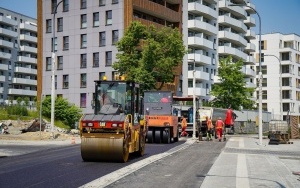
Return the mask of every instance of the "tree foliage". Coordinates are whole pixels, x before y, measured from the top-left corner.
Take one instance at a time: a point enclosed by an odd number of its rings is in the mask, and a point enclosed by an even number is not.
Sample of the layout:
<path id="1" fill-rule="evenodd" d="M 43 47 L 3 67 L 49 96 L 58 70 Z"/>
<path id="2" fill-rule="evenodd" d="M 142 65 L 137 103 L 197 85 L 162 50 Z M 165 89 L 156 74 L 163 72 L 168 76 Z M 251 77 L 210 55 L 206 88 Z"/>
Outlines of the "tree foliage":
<path id="1" fill-rule="evenodd" d="M 254 109 L 255 101 L 251 100 L 251 94 L 254 92 L 255 88 L 246 88 L 246 82 L 244 79 L 244 73 L 242 73 L 243 62 L 244 61 L 240 60 L 236 62 L 232 62 L 232 58 L 231 56 L 221 59 L 219 63 L 218 74 L 220 83 L 214 84 L 211 91 L 211 95 L 215 97 L 210 103 L 211 106 L 223 108 L 227 108 L 230 106 L 237 111 L 241 106 L 245 109 Z"/>
<path id="2" fill-rule="evenodd" d="M 126 74 L 126 80 L 131 80 L 140 83 L 143 90 L 161 89 L 165 83 L 173 82 L 174 74 L 174 68 L 181 65 L 182 59 L 185 53 L 186 53 L 181 34 L 176 28 L 174 29 L 167 27 L 158 30 L 153 26 L 147 27 L 139 22 L 132 22 L 126 31 L 124 35 L 117 44 L 117 46 L 119 53 L 116 55 L 117 61 L 113 63 L 113 68 L 118 71 L 122 75 Z M 157 87 L 157 82 L 162 83 Z"/>
<path id="3" fill-rule="evenodd" d="M 71 104 L 65 99 L 61 97 L 57 97 L 55 101 L 55 120 L 59 120 L 63 122 L 65 124 L 70 126 L 70 127 L 74 125 L 74 123 L 78 121 L 81 115 L 81 109 L 77 107 L 73 104 Z M 51 97 L 47 96 L 42 102 L 42 114 L 46 117 L 51 118 Z"/>

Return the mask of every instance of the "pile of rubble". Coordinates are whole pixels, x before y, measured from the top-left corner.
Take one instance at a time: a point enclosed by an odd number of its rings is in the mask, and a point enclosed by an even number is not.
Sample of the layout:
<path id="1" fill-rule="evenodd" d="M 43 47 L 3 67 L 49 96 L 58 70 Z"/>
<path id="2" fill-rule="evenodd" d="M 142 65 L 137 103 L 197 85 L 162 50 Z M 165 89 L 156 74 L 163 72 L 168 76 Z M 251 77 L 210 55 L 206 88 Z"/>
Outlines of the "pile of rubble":
<path id="1" fill-rule="evenodd" d="M 70 139 L 70 137 L 75 136 L 73 135 L 78 136 L 79 132 L 78 130 L 72 129 L 73 130 L 62 129 L 58 127 L 54 127 L 52 132 L 51 125 L 45 121 L 44 120 L 40 126 L 40 120 L 36 119 L 29 121 L 14 120 L 10 120 L 2 121 L 0 124 L 0 139 L 11 140 L 45 140 L 52 139 L 63 140 Z"/>

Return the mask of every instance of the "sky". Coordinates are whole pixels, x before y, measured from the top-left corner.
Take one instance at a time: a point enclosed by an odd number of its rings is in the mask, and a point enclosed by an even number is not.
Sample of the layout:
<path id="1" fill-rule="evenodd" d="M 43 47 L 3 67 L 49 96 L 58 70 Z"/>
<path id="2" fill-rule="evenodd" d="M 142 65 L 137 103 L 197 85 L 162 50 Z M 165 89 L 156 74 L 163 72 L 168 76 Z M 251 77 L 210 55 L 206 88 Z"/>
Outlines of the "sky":
<path id="1" fill-rule="evenodd" d="M 257 11 L 261 18 L 261 26 L 262 34 L 270 33 L 275 32 L 279 32 L 283 34 L 287 34 L 294 33 L 300 36 L 300 0 L 252 0 L 252 2 L 255 6 Z M 37 17 L 37 0 L 0 0 L 0 7 L 4 8 L 35 18 Z M 255 13 L 253 16 L 256 20 L 256 26 L 254 29 L 256 32 L 256 34 L 259 34 L 259 21 L 258 17 Z"/>

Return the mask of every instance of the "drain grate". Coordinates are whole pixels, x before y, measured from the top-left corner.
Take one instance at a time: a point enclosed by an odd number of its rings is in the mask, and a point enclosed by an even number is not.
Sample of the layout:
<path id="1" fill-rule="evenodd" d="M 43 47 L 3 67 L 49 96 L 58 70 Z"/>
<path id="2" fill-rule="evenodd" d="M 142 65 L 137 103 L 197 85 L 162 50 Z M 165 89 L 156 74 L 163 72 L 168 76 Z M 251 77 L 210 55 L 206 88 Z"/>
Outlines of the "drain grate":
<path id="1" fill-rule="evenodd" d="M 276 155 L 291 156 L 295 156 L 299 157 L 300 153 L 300 151 L 273 151 L 269 150 L 255 149 L 248 149 L 232 148 L 225 148 L 224 152 L 229 153 L 235 153 L 248 154 L 252 154 L 269 155 Z"/>

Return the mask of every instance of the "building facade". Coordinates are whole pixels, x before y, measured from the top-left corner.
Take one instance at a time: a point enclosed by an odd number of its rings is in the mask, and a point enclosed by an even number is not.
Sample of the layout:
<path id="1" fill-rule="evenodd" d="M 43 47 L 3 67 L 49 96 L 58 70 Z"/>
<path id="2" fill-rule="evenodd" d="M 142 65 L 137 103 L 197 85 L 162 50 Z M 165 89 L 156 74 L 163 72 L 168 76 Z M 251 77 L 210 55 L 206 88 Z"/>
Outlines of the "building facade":
<path id="1" fill-rule="evenodd" d="M 40 46 L 38 60 L 39 70 L 38 87 L 38 96 L 51 95 L 52 91 L 51 83 L 52 71 L 52 55 L 55 54 L 55 95 L 67 98 L 70 103 L 73 103 L 82 108 L 83 113 L 91 113 L 93 110 L 91 104 L 94 93 L 94 80 L 99 80 L 105 75 L 108 80 L 113 80 L 120 75 L 112 68 L 112 64 L 116 61 L 116 56 L 117 50 L 115 44 L 123 35 L 126 28 L 131 22 L 136 20 L 147 25 L 153 24 L 157 27 L 167 26 L 178 27 L 180 31 L 182 27 L 182 0 L 80 0 L 76 1 L 66 0 L 43 0 L 38 2 L 38 26 L 39 36 L 38 41 Z M 176 69 L 174 76 L 174 81 L 170 86 L 174 89 L 180 87 L 180 82 L 181 66 Z M 57 5 L 57 14 L 51 14 Z"/>
<path id="2" fill-rule="evenodd" d="M 211 88 L 214 83 L 218 83 L 217 70 L 219 59 L 231 55 L 234 61 L 241 59 L 245 63 L 242 70 L 245 75 L 246 87 L 256 87 L 255 82 L 255 59 L 251 53 L 255 51 L 255 45 L 250 40 L 255 38 L 255 34 L 252 28 L 256 25 L 255 20 L 251 15 L 255 13 L 250 7 L 255 8 L 255 6 L 248 0 L 188 0 L 188 49 L 188 57 L 186 58 L 186 62 L 183 66 L 183 76 L 187 71 L 187 82 L 183 81 L 184 94 L 189 95 L 193 95 L 194 91 L 193 84 L 193 71 L 195 71 L 195 95 L 206 101 L 211 98 L 210 94 Z M 233 6 L 229 6 L 232 4 L 244 4 L 249 7 Z"/>
<path id="3" fill-rule="evenodd" d="M 1 49 L 0 58 L 0 104 L 16 104 L 19 97 L 24 102 L 29 102 L 28 105 L 32 105 L 36 99 L 37 91 L 37 28 L 36 19 L 23 15 L 0 7 L 0 51 Z"/>
<path id="4" fill-rule="evenodd" d="M 261 37 L 261 70 L 263 78 L 262 81 L 262 109 L 273 113 L 273 119 L 282 120 L 286 120 L 289 113 L 294 116 L 298 116 L 298 121 L 299 123 L 300 109 L 300 35 L 292 34 L 270 33 L 272 34 L 263 34 Z M 258 76 L 259 68 L 259 51 L 258 47 L 259 41 L 259 36 L 256 36 L 256 39 L 252 41 L 257 45 L 255 54 L 256 58 L 256 71 Z M 258 89 L 256 95 L 258 97 Z"/>

